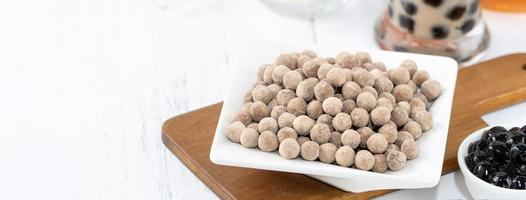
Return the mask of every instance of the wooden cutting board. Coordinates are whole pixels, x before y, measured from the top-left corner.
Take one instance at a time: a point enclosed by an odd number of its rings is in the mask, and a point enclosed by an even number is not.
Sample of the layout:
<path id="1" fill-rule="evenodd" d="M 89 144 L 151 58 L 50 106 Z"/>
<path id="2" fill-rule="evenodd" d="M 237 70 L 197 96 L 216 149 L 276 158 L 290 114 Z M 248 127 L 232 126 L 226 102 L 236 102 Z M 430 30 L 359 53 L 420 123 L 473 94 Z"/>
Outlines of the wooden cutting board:
<path id="1" fill-rule="evenodd" d="M 304 175 L 298 174 L 222 166 L 211 163 L 209 156 L 212 140 L 220 113 L 222 102 L 168 119 L 163 126 L 162 139 L 166 146 L 199 178 L 222 199 L 366 199 L 384 194 L 393 190 L 382 190 L 359 193 L 346 192 Z M 526 100 L 526 54 L 515 54 L 502 57 L 459 70 L 457 84 L 453 103 L 451 120 L 443 168 L 443 173 L 447 173 L 457 169 L 456 152 L 461 141 L 470 133 L 485 126 L 485 122 L 479 117 L 483 114 Z"/>

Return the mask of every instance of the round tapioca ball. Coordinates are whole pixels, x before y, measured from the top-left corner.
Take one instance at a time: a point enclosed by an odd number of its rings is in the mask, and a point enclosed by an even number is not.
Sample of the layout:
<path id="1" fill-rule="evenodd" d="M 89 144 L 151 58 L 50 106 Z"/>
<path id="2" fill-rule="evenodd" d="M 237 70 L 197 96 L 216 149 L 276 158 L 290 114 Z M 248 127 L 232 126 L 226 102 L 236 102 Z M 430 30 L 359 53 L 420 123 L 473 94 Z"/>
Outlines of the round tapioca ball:
<path id="1" fill-rule="evenodd" d="M 421 91 L 424 96 L 429 100 L 432 101 L 436 99 L 441 93 L 441 87 L 439 82 L 434 80 L 429 79 L 422 83 L 421 87 Z"/>
<path id="2" fill-rule="evenodd" d="M 305 79 L 305 74 L 304 76 L 303 69 L 302 68 L 298 68 L 295 70 L 293 70 L 299 73 L 301 75 L 302 79 Z"/>
<path id="3" fill-rule="evenodd" d="M 296 66 L 299 69 L 301 69 L 305 63 L 313 58 L 314 57 L 311 57 L 307 55 L 300 55 L 299 57 L 298 55 Z"/>
<path id="4" fill-rule="evenodd" d="M 413 92 L 411 88 L 406 84 L 400 84 L 402 85 L 397 85 L 393 90 L 393 94 L 397 102 L 404 101 L 409 101 L 413 96 Z"/>
<path id="5" fill-rule="evenodd" d="M 317 73 L 321 64 L 327 63 L 329 62 L 319 63 L 322 62 L 319 58 L 314 58 L 316 59 L 312 59 L 304 63 L 303 67 L 303 72 L 306 78 L 307 77 L 316 77 L 317 75 Z"/>
<path id="6" fill-rule="evenodd" d="M 365 148 L 367 147 L 367 142 L 370 136 L 374 134 L 373 130 L 371 128 L 367 127 L 361 127 L 363 128 L 359 128 L 357 131 L 360 135 L 360 147 Z"/>
<path id="7" fill-rule="evenodd" d="M 277 84 L 273 83 L 275 84 L 271 84 L 267 86 L 267 87 L 271 93 L 272 94 L 272 98 L 276 97 L 277 93 L 283 89 L 282 87 Z"/>
<path id="8" fill-rule="evenodd" d="M 227 127 L 226 134 L 227 138 L 234 142 L 239 143 L 240 141 L 240 136 L 242 131 L 246 128 L 244 124 L 243 123 L 239 121 L 236 121 L 232 123 Z"/>
<path id="9" fill-rule="evenodd" d="M 408 69 L 409 72 L 412 77 L 413 75 L 417 70 L 417 66 L 415 62 L 411 60 L 404 60 L 400 66 L 401 67 Z"/>
<path id="10" fill-rule="evenodd" d="M 278 120 L 280 115 L 283 113 L 287 112 L 287 111 L 286 107 L 282 105 L 277 105 L 279 106 L 276 106 L 272 109 L 271 114 L 271 118 L 275 119 L 276 121 Z"/>
<path id="11" fill-rule="evenodd" d="M 375 69 L 375 65 L 371 63 L 365 63 L 360 66 L 368 71 L 372 71 L 371 70 Z"/>
<path id="12" fill-rule="evenodd" d="M 351 81 L 347 81 L 342 87 L 341 91 L 344 98 L 345 99 L 351 99 L 355 100 L 356 99 L 358 95 L 362 93 L 362 89 L 361 88 L 357 83 Z"/>
<path id="13" fill-rule="evenodd" d="M 347 78 L 343 69 L 341 68 L 333 68 L 327 73 L 326 77 L 330 84 L 335 87 L 340 87 L 346 82 L 346 78 Z"/>
<path id="14" fill-rule="evenodd" d="M 320 144 L 322 144 L 326 143 L 330 140 L 331 134 L 329 127 L 325 124 L 318 123 L 314 125 L 310 131 L 310 136 L 311 140 Z"/>
<path id="15" fill-rule="evenodd" d="M 398 132 L 397 127 L 393 122 L 389 122 L 385 124 L 378 129 L 378 133 L 382 135 L 386 138 L 387 142 L 391 144 L 396 142 L 398 136 Z"/>
<path id="16" fill-rule="evenodd" d="M 409 140 L 413 140 L 414 142 L 414 138 L 413 137 L 409 132 L 405 131 L 400 131 L 398 134 L 398 139 L 397 137 L 396 145 L 400 146 L 402 145 L 404 141 Z"/>
<path id="17" fill-rule="evenodd" d="M 394 108 L 392 102 L 388 99 L 384 97 L 380 97 L 382 98 L 377 99 L 376 105 L 376 109 L 378 107 L 384 107 L 386 108 L 391 112 L 393 109 Z"/>
<path id="18" fill-rule="evenodd" d="M 260 101 L 266 104 L 270 102 L 272 100 L 273 96 L 271 90 L 270 90 L 266 87 L 262 85 L 257 85 L 252 91 L 252 97 L 254 101 Z"/>
<path id="19" fill-rule="evenodd" d="M 258 126 L 258 130 L 260 133 L 266 131 L 270 131 L 274 133 L 276 133 L 278 130 L 278 126 L 277 122 L 274 118 L 268 117 L 266 117 L 259 121 Z"/>
<path id="20" fill-rule="evenodd" d="M 325 124 L 329 127 L 330 131 L 333 131 L 334 129 L 332 125 L 333 117 L 331 115 L 327 114 L 321 114 L 323 115 L 319 116 L 316 123 L 320 123 Z"/>
<path id="21" fill-rule="evenodd" d="M 374 157 L 375 161 L 373 166 L 372 169 L 373 172 L 383 173 L 387 170 L 388 166 L 387 165 L 386 156 L 383 154 L 375 154 Z"/>
<path id="22" fill-rule="evenodd" d="M 338 148 L 342 145 L 341 142 L 341 136 L 342 134 L 336 131 L 332 131 L 334 132 L 331 132 L 331 136 L 329 140 L 330 141 L 328 142 L 333 144 Z"/>
<path id="23" fill-rule="evenodd" d="M 335 97 L 329 97 L 322 102 L 322 107 L 324 112 L 332 116 L 334 116 L 342 111 L 342 109 L 343 105 L 341 100 Z"/>
<path id="24" fill-rule="evenodd" d="M 395 68 L 389 71 L 389 77 L 395 85 L 405 84 L 409 81 L 410 77 L 410 73 L 408 69 L 401 67 L 397 67 L 399 68 Z"/>
<path id="25" fill-rule="evenodd" d="M 372 134 L 367 141 L 367 147 L 371 152 L 376 154 L 383 153 L 384 153 L 387 148 L 388 144 L 388 143 L 385 137 L 381 134 L 375 133 L 376 134 Z"/>
<path id="26" fill-rule="evenodd" d="M 344 68 L 348 68 L 350 69 L 359 66 L 360 62 L 356 57 L 352 55 L 347 52 L 342 52 L 338 54 L 337 55 L 335 59 L 336 59 L 336 63 L 340 65 Z"/>
<path id="27" fill-rule="evenodd" d="M 289 89 L 283 89 L 277 93 L 276 98 L 278 105 L 282 105 L 286 106 L 290 100 L 296 97 L 295 92 Z"/>
<path id="28" fill-rule="evenodd" d="M 268 64 L 264 64 L 262 65 L 258 68 L 257 79 L 259 81 L 263 81 L 264 79 L 263 80 L 264 73 L 266 69 L 267 66 L 271 66 Z"/>
<path id="29" fill-rule="evenodd" d="M 287 66 L 283 65 L 278 65 L 277 68 L 276 66 L 272 72 L 272 79 L 274 83 L 279 83 L 280 85 L 283 81 L 283 78 L 286 73 L 290 71 L 290 70 Z"/>
<path id="30" fill-rule="evenodd" d="M 302 75 L 297 71 L 289 71 L 285 73 L 282 79 L 283 86 L 287 89 L 292 90 L 296 90 L 296 89 L 298 85 L 303 79 Z"/>
<path id="31" fill-rule="evenodd" d="M 298 85 L 296 89 L 296 96 L 302 98 L 306 101 L 311 101 L 314 96 L 314 86 L 317 84 L 312 84 L 312 82 L 306 80 L 302 80 Z"/>
<path id="32" fill-rule="evenodd" d="M 409 114 L 411 110 L 410 104 L 409 103 L 405 101 L 402 101 L 395 104 L 397 105 L 394 107 L 399 107 L 401 109 L 405 111 Z"/>
<path id="33" fill-rule="evenodd" d="M 371 119 L 372 123 L 376 126 L 381 126 L 385 124 L 390 121 L 391 117 L 391 112 L 388 108 L 384 107 L 375 107 L 371 112 Z"/>
<path id="34" fill-rule="evenodd" d="M 366 127 L 369 122 L 369 114 L 366 109 L 360 108 L 355 108 L 351 113 L 351 119 L 355 127 Z"/>
<path id="35" fill-rule="evenodd" d="M 302 144 L 308 141 L 311 141 L 309 137 L 305 136 L 301 136 L 297 138 L 297 140 L 300 146 L 304 145 Z"/>
<path id="36" fill-rule="evenodd" d="M 255 130 L 251 128 L 246 128 L 241 132 L 240 137 L 240 142 L 242 146 L 248 148 L 252 148 L 257 147 L 258 143 L 259 133 Z"/>
<path id="37" fill-rule="evenodd" d="M 312 100 L 314 101 L 309 102 L 306 109 L 306 112 L 309 117 L 313 119 L 316 119 L 323 114 L 322 106 L 321 102 L 317 100 Z"/>
<path id="38" fill-rule="evenodd" d="M 410 120 L 403 126 L 405 127 L 401 129 L 404 131 L 406 131 L 410 133 L 416 141 L 421 135 L 422 137 L 422 128 L 419 123 L 416 122 L 412 120 Z"/>
<path id="39" fill-rule="evenodd" d="M 334 96 L 335 91 L 333 87 L 329 82 L 325 80 L 322 80 L 316 84 L 314 88 L 314 95 L 316 98 L 318 100 L 322 102 L 326 99 L 330 97 Z"/>
<path id="40" fill-rule="evenodd" d="M 290 54 L 284 53 L 286 54 L 282 54 L 279 56 L 278 57 L 275 62 L 276 65 L 281 65 L 285 66 L 290 69 L 294 69 L 296 68 L 296 64 L 297 58 L 294 56 Z"/>
<path id="41" fill-rule="evenodd" d="M 326 59 L 328 63 L 332 64 L 336 64 L 336 61 L 334 57 L 327 57 L 324 59 Z"/>
<path id="42" fill-rule="evenodd" d="M 289 138 L 291 138 L 295 140 L 298 138 L 298 135 L 294 129 L 290 127 L 284 127 L 280 129 L 277 134 L 278 141 L 281 143 L 284 139 Z"/>
<path id="43" fill-rule="evenodd" d="M 399 107 L 395 107 L 391 113 L 391 119 L 397 127 L 400 127 L 404 125 L 408 122 L 409 118 L 409 116 L 407 112 L 403 109 Z"/>
<path id="44" fill-rule="evenodd" d="M 293 121 L 295 120 L 296 116 L 293 114 L 286 112 L 284 113 L 282 113 L 278 118 L 278 124 L 280 128 L 287 127 L 293 127 Z"/>
<path id="45" fill-rule="evenodd" d="M 374 63 L 373 61 L 373 65 L 375 65 L 375 68 L 381 70 L 381 71 L 385 71 L 387 70 L 385 65 L 384 63 L 379 61 L 375 61 Z"/>
<path id="46" fill-rule="evenodd" d="M 416 95 L 417 89 L 417 87 L 415 83 L 413 82 L 415 81 L 409 80 L 407 84 L 411 89 L 414 95 L 415 93 Z"/>
<path id="47" fill-rule="evenodd" d="M 361 86 L 363 87 L 366 86 L 374 86 L 375 82 L 373 75 L 366 70 L 362 68 L 359 68 L 353 72 L 353 80 Z"/>
<path id="48" fill-rule="evenodd" d="M 297 60 L 297 59 L 300 55 L 300 53 L 296 52 L 290 52 L 289 55 L 293 57 L 293 58 Z"/>
<path id="49" fill-rule="evenodd" d="M 411 140 L 408 140 L 404 141 L 401 147 L 401 152 L 402 152 L 406 155 L 407 159 L 411 160 L 417 158 L 419 154 L 420 150 L 418 145 L 415 141 Z"/>
<path id="50" fill-rule="evenodd" d="M 277 100 L 276 99 L 272 99 L 267 105 L 270 110 L 272 111 L 274 108 L 274 107 L 278 106 Z"/>
<path id="51" fill-rule="evenodd" d="M 366 63 L 371 63 L 372 61 L 370 56 L 367 52 L 361 51 L 357 52 L 356 52 L 355 56 L 356 56 L 360 63 L 360 65 L 362 65 Z"/>
<path id="52" fill-rule="evenodd" d="M 321 162 L 328 163 L 333 163 L 335 160 L 335 154 L 337 150 L 336 146 L 334 144 L 330 143 L 320 144 L 319 158 Z"/>
<path id="53" fill-rule="evenodd" d="M 417 86 L 421 86 L 422 83 L 429 79 L 430 76 L 428 72 L 423 70 L 418 70 L 413 74 L 412 79 L 416 84 Z"/>
<path id="54" fill-rule="evenodd" d="M 250 123 L 250 124 L 246 126 L 246 128 L 250 128 L 255 130 L 258 131 L 258 123 Z"/>
<path id="55" fill-rule="evenodd" d="M 317 74 L 318 79 L 324 79 L 326 78 L 328 73 L 331 69 L 336 68 L 334 65 L 327 63 L 326 64 L 322 64 L 319 68 Z"/>
<path id="56" fill-rule="evenodd" d="M 271 84 L 273 82 L 272 77 L 272 73 L 276 66 L 274 65 L 268 65 L 265 69 L 263 73 L 263 81 L 267 84 Z"/>
<path id="57" fill-rule="evenodd" d="M 390 100 L 393 106 L 397 104 L 395 103 L 397 103 L 395 98 L 391 93 L 387 92 L 385 92 L 381 93 L 378 97 L 379 98 L 386 98 Z"/>
<path id="58" fill-rule="evenodd" d="M 349 114 L 353 111 L 352 110 L 356 108 L 357 107 L 355 101 L 351 99 L 347 99 L 342 102 L 343 108 L 342 106 L 342 111 Z"/>
<path id="59" fill-rule="evenodd" d="M 350 130 L 345 130 L 341 136 L 341 141 L 342 145 L 350 146 L 351 148 L 356 149 L 360 143 L 361 137 L 359 133 L 357 131 L 349 129 Z"/>
<path id="60" fill-rule="evenodd" d="M 252 89 L 250 89 L 250 90 L 246 92 L 243 98 L 243 102 L 253 102 L 252 91 Z"/>
<path id="61" fill-rule="evenodd" d="M 389 144 L 385 152 L 384 153 L 385 156 L 387 156 L 389 152 L 393 150 L 400 151 L 400 147 L 398 145 L 394 144 Z"/>
<path id="62" fill-rule="evenodd" d="M 426 105 L 426 108 L 428 103 L 429 103 L 426 97 L 421 93 L 418 93 L 413 97 L 418 98 Z"/>
<path id="63" fill-rule="evenodd" d="M 378 93 L 389 92 L 391 92 L 393 90 L 394 86 L 391 80 L 387 78 L 380 78 L 378 79 L 377 79 L 375 84 L 375 88 Z"/>
<path id="64" fill-rule="evenodd" d="M 292 159 L 297 158 L 300 152 L 300 147 L 297 141 L 296 140 L 291 138 L 287 138 L 280 143 L 279 147 L 279 151 L 278 151 L 281 156 L 287 159 Z"/>
<path id="65" fill-rule="evenodd" d="M 305 141 L 301 146 L 301 156 L 304 160 L 313 161 L 317 159 L 319 155 L 320 151 L 320 146 L 318 143 L 310 141 Z"/>
<path id="66" fill-rule="evenodd" d="M 390 169 L 394 171 L 398 171 L 404 168 L 405 167 L 406 159 L 407 159 L 405 154 L 399 151 L 393 150 L 391 151 L 390 151 L 386 157 L 387 164 L 389 168 Z"/>
<path id="67" fill-rule="evenodd" d="M 293 128 L 296 130 L 297 134 L 304 136 L 309 134 L 309 133 L 315 124 L 314 120 L 313 120 L 307 116 L 303 115 L 297 117 L 296 118 L 293 122 Z"/>
<path id="68" fill-rule="evenodd" d="M 244 125 L 248 125 L 252 122 L 252 118 L 249 111 L 245 109 L 244 109 L 234 115 L 234 121 L 239 121 L 243 123 Z"/>
<path id="69" fill-rule="evenodd" d="M 295 97 L 288 102 L 287 107 L 287 112 L 291 113 L 297 116 L 303 115 L 307 112 L 306 111 L 307 104 L 304 99 L 299 97 Z"/>
<path id="70" fill-rule="evenodd" d="M 313 58 L 317 57 L 317 53 L 314 51 L 310 49 L 305 49 L 301 51 L 300 54 L 301 55 L 306 55 L 312 58 Z"/>
<path id="71" fill-rule="evenodd" d="M 266 131 L 261 133 L 258 139 L 258 146 L 262 151 L 269 152 L 275 151 L 278 147 L 279 145 L 278 140 L 276 134 L 270 131 Z"/>
<path id="72" fill-rule="evenodd" d="M 375 159 L 373 155 L 369 151 L 365 150 L 361 150 L 357 152 L 355 156 L 355 160 L 354 164 L 358 169 L 365 170 L 367 171 L 372 169 L 374 165 L 375 161 Z"/>
<path id="73" fill-rule="evenodd" d="M 370 72 L 374 79 L 376 80 L 382 78 L 388 78 L 388 74 L 385 72 L 378 69 L 372 69 Z"/>
<path id="74" fill-rule="evenodd" d="M 256 101 L 250 106 L 250 110 L 249 111 L 251 116 L 254 121 L 258 122 L 262 119 L 270 116 L 270 112 L 271 112 L 267 105 L 260 101 Z"/>
<path id="75" fill-rule="evenodd" d="M 250 112 L 250 109 L 252 105 L 254 102 L 247 102 L 245 103 L 244 103 L 241 109 L 244 110 L 246 110 Z"/>
<path id="76" fill-rule="evenodd" d="M 355 153 L 353 149 L 354 148 L 352 148 L 348 146 L 342 146 L 338 148 L 338 149 L 335 153 L 335 159 L 337 164 L 341 166 L 348 167 L 355 163 L 354 162 Z"/>
<path id="77" fill-rule="evenodd" d="M 415 97 L 413 97 L 409 102 L 411 109 L 421 109 L 426 110 L 426 106 L 427 107 L 424 102 L 420 99 Z"/>
<path id="78" fill-rule="evenodd" d="M 346 81 L 352 81 L 352 70 L 347 68 L 343 68 L 343 71 L 346 77 Z"/>
<path id="79" fill-rule="evenodd" d="M 361 108 L 365 109 L 366 111 L 370 111 L 375 108 L 376 104 L 376 99 L 373 94 L 372 94 L 368 92 L 362 92 L 362 93 L 358 95 L 356 102 L 358 107 Z"/>
<path id="80" fill-rule="evenodd" d="M 346 113 L 342 112 L 343 113 L 338 113 L 333 119 L 332 124 L 335 130 L 342 132 L 346 130 L 346 129 L 350 129 L 352 126 L 352 120 L 350 115 Z"/>
<path id="81" fill-rule="evenodd" d="M 368 86 L 366 86 L 362 88 L 362 92 L 367 92 L 373 94 L 373 96 L 376 98 L 374 99 L 378 98 L 378 93 L 375 88 Z"/>
<path id="82" fill-rule="evenodd" d="M 423 131 L 426 131 L 431 129 L 433 125 L 433 119 L 431 113 L 427 111 L 423 110 L 418 110 L 415 114 L 413 118 L 413 120 L 420 124 L 421 127 Z"/>

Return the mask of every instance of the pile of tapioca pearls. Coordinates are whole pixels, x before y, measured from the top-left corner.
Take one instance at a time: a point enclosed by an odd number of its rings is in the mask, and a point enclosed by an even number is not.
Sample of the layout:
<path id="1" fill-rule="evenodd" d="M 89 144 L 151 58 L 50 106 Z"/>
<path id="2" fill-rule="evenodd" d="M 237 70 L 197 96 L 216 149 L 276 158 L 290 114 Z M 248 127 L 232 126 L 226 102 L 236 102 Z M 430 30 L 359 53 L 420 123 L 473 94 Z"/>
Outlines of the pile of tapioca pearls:
<path id="1" fill-rule="evenodd" d="M 415 140 L 419 139 L 425 131 L 431 130 L 433 124 L 432 115 L 426 110 L 441 93 L 440 83 L 430 79 L 428 71 L 418 70 L 416 63 L 410 60 L 404 60 L 399 67 L 388 70 L 382 62 L 372 62 L 370 55 L 365 52 L 350 53 L 342 52 L 335 57 L 319 57 L 313 50 L 304 50 L 299 52 L 281 54 L 273 64 L 265 64 L 260 67 L 257 76 L 259 81 L 244 95 L 244 106 L 234 117 L 234 122 L 227 127 L 226 136 L 232 141 L 238 143 L 247 148 L 256 148 L 268 152 L 278 151 L 283 158 L 292 159 L 299 157 L 309 161 L 318 160 L 325 163 L 335 163 L 342 166 L 383 173 L 388 169 L 396 171 L 404 168 L 407 160 L 416 159 L 421 150 Z"/>

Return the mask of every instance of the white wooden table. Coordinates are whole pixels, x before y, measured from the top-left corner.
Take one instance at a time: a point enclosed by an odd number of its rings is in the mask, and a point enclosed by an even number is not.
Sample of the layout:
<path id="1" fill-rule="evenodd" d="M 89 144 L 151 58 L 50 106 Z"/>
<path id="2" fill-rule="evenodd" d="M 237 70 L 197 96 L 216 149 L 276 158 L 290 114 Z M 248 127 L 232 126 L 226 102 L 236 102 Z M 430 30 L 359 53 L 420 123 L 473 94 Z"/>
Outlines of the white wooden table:
<path id="1" fill-rule="evenodd" d="M 261 39 L 305 43 L 345 43 L 355 49 L 370 49 L 377 48 L 373 40 L 372 25 L 384 1 L 352 2 L 338 14 L 311 20 L 292 19 L 276 15 L 254 0 L 186 0 L 26 0 L 26 1 L 0 1 L 0 199 L 211 199 L 217 197 L 165 148 L 160 139 L 161 124 L 168 118 L 222 100 L 232 63 L 239 45 L 244 39 Z M 508 15 L 487 12 L 486 18 L 492 30 L 493 38 L 486 59 L 516 51 L 526 51 L 525 31 L 526 15 Z M 423 193 L 402 191 L 390 195 L 402 195 Z"/>

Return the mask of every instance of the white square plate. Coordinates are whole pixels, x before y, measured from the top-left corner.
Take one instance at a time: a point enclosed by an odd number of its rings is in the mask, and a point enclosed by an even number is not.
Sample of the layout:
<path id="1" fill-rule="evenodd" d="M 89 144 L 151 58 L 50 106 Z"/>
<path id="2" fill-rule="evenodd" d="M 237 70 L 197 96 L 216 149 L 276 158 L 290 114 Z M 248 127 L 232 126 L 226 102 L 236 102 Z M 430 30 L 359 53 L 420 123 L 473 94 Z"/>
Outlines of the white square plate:
<path id="1" fill-rule="evenodd" d="M 388 69 L 398 66 L 404 59 L 413 59 L 417 64 L 418 68 L 428 71 L 432 79 L 439 81 L 442 87 L 442 94 L 433 104 L 430 110 L 434 118 L 433 128 L 425 133 L 417 142 L 421 148 L 421 152 L 418 158 L 408 161 L 404 169 L 400 171 L 389 171 L 383 174 L 314 161 L 306 161 L 299 158 L 292 160 L 282 159 L 277 152 L 271 153 L 261 151 L 257 149 L 248 149 L 228 140 L 225 134 L 226 127 L 230 124 L 235 113 L 241 109 L 245 92 L 256 82 L 258 69 L 261 64 L 272 63 L 280 53 L 298 51 L 307 48 L 315 50 L 319 56 L 334 56 L 343 50 L 352 52 L 361 50 L 339 44 L 323 45 L 312 45 L 286 44 L 261 41 L 244 42 L 240 50 L 238 64 L 234 67 L 229 88 L 223 106 L 211 148 L 210 157 L 211 161 L 216 164 L 250 168 L 288 172 L 306 174 L 344 190 L 358 192 L 381 189 L 422 188 L 433 187 L 438 183 L 441 173 L 448 131 L 453 96 L 454 92 L 458 66 L 454 60 L 444 57 L 425 55 L 373 50 L 366 50 L 371 56 L 374 61 L 383 61 Z"/>

